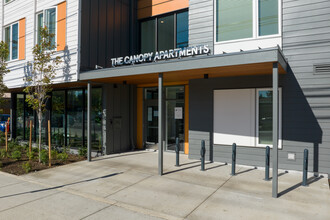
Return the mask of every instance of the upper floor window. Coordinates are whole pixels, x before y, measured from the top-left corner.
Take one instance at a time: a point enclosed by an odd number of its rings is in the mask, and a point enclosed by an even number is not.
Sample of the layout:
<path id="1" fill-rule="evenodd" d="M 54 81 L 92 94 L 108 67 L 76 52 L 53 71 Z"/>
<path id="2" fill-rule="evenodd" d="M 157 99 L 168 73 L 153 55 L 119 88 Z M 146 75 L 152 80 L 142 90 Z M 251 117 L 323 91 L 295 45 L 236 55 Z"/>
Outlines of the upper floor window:
<path id="1" fill-rule="evenodd" d="M 56 9 L 55 7 L 53 8 L 47 9 L 37 14 L 37 43 L 39 44 L 41 40 L 40 31 L 41 27 L 47 27 L 49 32 L 49 33 L 54 34 L 54 37 L 52 39 L 52 45 L 56 46 Z"/>
<path id="2" fill-rule="evenodd" d="M 279 1 L 277 0 L 216 0 L 216 41 L 219 42 L 242 39 L 251 38 L 257 38 L 270 35 L 279 35 Z"/>
<path id="3" fill-rule="evenodd" d="M 140 45 L 141 53 L 157 51 L 176 48 L 183 48 L 188 46 L 188 10 L 183 12 L 178 12 L 163 16 L 155 17 L 147 20 L 141 21 L 140 26 Z"/>
<path id="4" fill-rule="evenodd" d="M 19 53 L 18 47 L 18 43 L 19 27 L 18 23 L 15 23 L 6 27 L 5 28 L 5 41 L 7 44 L 9 48 L 9 55 L 7 59 L 8 60 L 14 60 L 18 59 L 18 51 Z"/>

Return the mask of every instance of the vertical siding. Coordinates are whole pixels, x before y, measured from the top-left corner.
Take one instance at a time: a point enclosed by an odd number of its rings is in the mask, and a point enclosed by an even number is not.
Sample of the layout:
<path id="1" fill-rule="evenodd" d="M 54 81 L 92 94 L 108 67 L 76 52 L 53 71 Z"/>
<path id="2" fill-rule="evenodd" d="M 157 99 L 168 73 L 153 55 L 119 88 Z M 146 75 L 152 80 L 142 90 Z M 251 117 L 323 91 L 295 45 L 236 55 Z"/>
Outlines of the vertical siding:
<path id="1" fill-rule="evenodd" d="M 213 53 L 214 43 L 213 39 L 214 35 L 213 29 L 214 30 L 213 24 L 214 24 L 213 8 L 214 0 L 190 0 L 189 3 L 189 45 L 192 46 L 203 44 L 204 45 L 208 45 Z"/>
<path id="2" fill-rule="evenodd" d="M 81 71 L 94 70 L 96 65 L 106 68 L 111 67 L 111 58 L 129 55 L 132 48 L 130 37 L 135 38 L 131 33 L 131 26 L 135 25 L 130 19 L 130 10 L 131 4 L 129 0 L 82 0 L 82 13 L 81 50 Z"/>
<path id="3" fill-rule="evenodd" d="M 33 61 L 32 52 L 32 48 L 35 43 L 34 36 L 36 31 L 34 29 L 35 16 L 34 11 L 34 0 L 16 0 L 4 6 L 4 14 L 3 27 L 14 22 L 19 21 L 19 19 L 26 18 L 26 46 L 25 51 L 26 55 L 24 60 L 10 61 L 8 66 L 11 72 L 4 77 L 5 84 L 10 88 L 25 87 L 24 76 L 32 70 L 26 64 Z M 67 49 L 56 54 L 62 57 L 64 62 L 56 73 L 54 83 L 59 83 L 77 81 L 78 72 L 77 71 L 77 59 L 78 37 L 78 0 L 67 0 L 66 41 Z M 37 12 L 38 12 L 49 7 L 56 6 L 64 0 L 38 0 L 36 6 Z"/>

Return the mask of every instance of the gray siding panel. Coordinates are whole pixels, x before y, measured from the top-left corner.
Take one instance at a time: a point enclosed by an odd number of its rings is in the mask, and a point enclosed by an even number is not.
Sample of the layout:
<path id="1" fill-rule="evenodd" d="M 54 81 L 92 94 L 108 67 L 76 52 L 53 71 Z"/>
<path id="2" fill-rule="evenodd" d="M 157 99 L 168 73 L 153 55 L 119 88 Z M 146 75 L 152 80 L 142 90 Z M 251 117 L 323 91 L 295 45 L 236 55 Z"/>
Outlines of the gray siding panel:
<path id="1" fill-rule="evenodd" d="M 207 45 L 210 47 L 212 54 L 213 52 L 213 0 L 190 0 L 189 3 L 189 45 L 191 46 L 198 45 L 202 44 Z"/>
<path id="2" fill-rule="evenodd" d="M 305 0 L 294 1 L 290 0 L 283 0 L 283 51 L 290 65 L 289 73 L 280 76 L 280 85 L 282 89 L 282 136 L 283 141 L 282 148 L 279 152 L 279 167 L 283 169 L 302 170 L 303 149 L 309 149 L 310 155 L 309 171 L 330 173 L 330 75 L 314 75 L 313 64 L 330 63 L 330 1 L 320 0 L 313 1 Z M 272 82 L 270 76 L 232 77 L 194 80 L 190 80 L 190 101 L 189 105 L 190 117 L 190 133 L 189 141 L 190 145 L 189 158 L 199 159 L 200 147 L 200 141 L 203 139 L 207 140 L 207 155 L 213 147 L 214 161 L 231 163 L 231 146 L 213 145 L 213 90 L 221 89 L 270 87 Z M 254 166 L 264 166 L 264 160 L 265 148 L 244 147 L 238 146 L 237 151 L 237 163 Z M 198 32 L 198 28 L 202 26 L 192 17 L 191 38 L 192 42 L 196 42 L 200 38 L 212 39 L 202 32 Z M 288 152 L 296 154 L 296 161 L 287 160 Z M 209 25 L 205 23 L 207 19 L 203 17 L 204 30 L 213 25 L 213 20 Z M 195 11 L 203 12 L 203 9 L 195 9 Z M 190 1 L 195 3 L 198 5 L 197 1 Z"/>

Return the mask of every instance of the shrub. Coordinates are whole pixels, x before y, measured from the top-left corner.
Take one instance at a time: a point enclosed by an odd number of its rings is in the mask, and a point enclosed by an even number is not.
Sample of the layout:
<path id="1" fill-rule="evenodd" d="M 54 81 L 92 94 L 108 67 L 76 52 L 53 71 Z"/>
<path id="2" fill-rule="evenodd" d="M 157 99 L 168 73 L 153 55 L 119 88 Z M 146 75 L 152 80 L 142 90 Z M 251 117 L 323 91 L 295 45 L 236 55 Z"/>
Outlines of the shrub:
<path id="1" fill-rule="evenodd" d="M 56 150 L 52 150 L 51 153 L 51 158 L 52 160 L 56 160 L 57 158 L 57 151 Z"/>
<path id="2" fill-rule="evenodd" d="M 79 156 L 86 157 L 87 157 L 87 147 L 80 147 L 78 150 L 78 152 Z"/>
<path id="3" fill-rule="evenodd" d="M 43 164 L 44 164 L 48 163 L 49 159 L 48 151 L 44 149 L 41 150 L 40 159 Z"/>
<path id="4" fill-rule="evenodd" d="M 24 169 L 25 173 L 29 173 L 31 171 L 32 167 L 30 163 L 31 162 L 27 162 L 22 164 L 22 168 Z"/>
<path id="5" fill-rule="evenodd" d="M 23 148 L 24 148 L 25 151 L 29 151 L 29 144 L 24 144 Z"/>
<path id="6" fill-rule="evenodd" d="M 0 170 L 3 166 L 3 165 L 1 161 L 0 162 Z"/>
<path id="7" fill-rule="evenodd" d="M 8 148 L 9 150 L 13 150 L 18 144 L 16 140 L 14 138 L 12 141 L 8 142 Z"/>
<path id="8" fill-rule="evenodd" d="M 8 154 L 5 149 L 1 149 L 0 152 L 0 157 L 3 158 L 7 158 L 8 156 Z"/>
<path id="9" fill-rule="evenodd" d="M 59 153 L 57 156 L 57 160 L 58 159 L 63 162 L 67 161 L 68 157 L 68 154 L 65 152 L 61 152 L 63 153 Z"/>
<path id="10" fill-rule="evenodd" d="M 39 153 L 39 149 L 37 148 L 32 148 L 32 152 L 37 153 Z"/>
<path id="11" fill-rule="evenodd" d="M 29 160 L 33 160 L 34 158 L 34 153 L 35 152 L 31 151 L 31 154 L 28 150 L 26 154 L 29 159 Z"/>
<path id="12" fill-rule="evenodd" d="M 21 152 L 17 150 L 13 151 L 11 154 L 11 158 L 15 160 L 19 160 L 21 157 Z"/>

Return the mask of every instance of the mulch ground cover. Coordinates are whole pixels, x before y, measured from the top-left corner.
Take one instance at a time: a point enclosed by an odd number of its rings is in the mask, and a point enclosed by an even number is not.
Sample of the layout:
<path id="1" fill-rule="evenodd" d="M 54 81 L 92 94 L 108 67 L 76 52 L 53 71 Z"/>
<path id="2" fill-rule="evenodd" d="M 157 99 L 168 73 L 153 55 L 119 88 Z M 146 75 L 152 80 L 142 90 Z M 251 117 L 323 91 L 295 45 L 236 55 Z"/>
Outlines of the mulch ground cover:
<path id="1" fill-rule="evenodd" d="M 24 150 L 23 149 L 21 158 L 18 160 L 13 159 L 9 157 L 4 158 L 0 158 L 0 171 L 1 171 L 16 175 L 21 175 L 26 174 L 26 170 L 23 168 L 23 164 L 27 163 L 28 162 L 31 164 L 29 172 L 36 172 L 42 170 L 60 166 L 80 161 L 85 160 L 86 160 L 86 157 L 83 157 L 78 155 L 72 154 L 68 154 L 68 158 L 65 160 L 52 160 L 52 165 L 50 168 L 47 161 L 47 164 L 39 163 L 38 160 L 38 152 L 34 153 L 34 159 L 29 162 L 29 159 L 27 155 L 26 154 L 26 150 Z M 4 149 L 4 147 L 0 147 L 0 149 Z"/>

